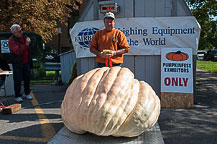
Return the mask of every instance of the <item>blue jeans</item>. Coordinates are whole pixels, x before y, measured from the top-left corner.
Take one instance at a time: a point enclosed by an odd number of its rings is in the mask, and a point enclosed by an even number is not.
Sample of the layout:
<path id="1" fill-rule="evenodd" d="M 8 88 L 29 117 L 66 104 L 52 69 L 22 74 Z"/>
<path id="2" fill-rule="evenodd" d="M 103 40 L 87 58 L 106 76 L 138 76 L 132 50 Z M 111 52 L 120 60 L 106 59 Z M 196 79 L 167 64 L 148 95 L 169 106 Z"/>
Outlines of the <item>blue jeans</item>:
<path id="1" fill-rule="evenodd" d="M 13 65 L 13 73 L 14 85 L 15 97 L 19 97 L 23 96 L 21 94 L 21 83 L 23 79 L 24 83 L 24 92 L 26 95 L 30 94 L 30 64 L 28 63 L 23 63 L 25 64 L 17 65 Z"/>
<path id="2" fill-rule="evenodd" d="M 97 63 L 97 67 L 95 68 L 99 68 L 106 67 L 105 63 Z M 121 68 L 122 63 L 118 63 L 120 64 L 112 64 L 112 66 L 120 66 Z"/>

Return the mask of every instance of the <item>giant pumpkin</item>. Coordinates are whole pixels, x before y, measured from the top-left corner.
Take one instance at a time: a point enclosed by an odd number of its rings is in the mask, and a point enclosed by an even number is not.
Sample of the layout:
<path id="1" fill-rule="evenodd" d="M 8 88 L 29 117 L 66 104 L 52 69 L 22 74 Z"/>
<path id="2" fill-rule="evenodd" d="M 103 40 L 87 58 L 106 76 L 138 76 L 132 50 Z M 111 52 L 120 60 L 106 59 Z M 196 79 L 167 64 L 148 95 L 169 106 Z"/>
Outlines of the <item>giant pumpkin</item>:
<path id="1" fill-rule="evenodd" d="M 137 136 L 141 134 L 149 128 L 153 126 L 156 122 L 160 113 L 160 102 L 158 97 L 153 90 L 150 85 L 143 81 L 139 81 L 134 79 L 134 75 L 128 68 L 114 67 L 111 68 L 105 67 L 91 70 L 85 74 L 77 77 L 68 88 L 61 106 L 61 113 L 63 121 L 66 127 L 73 132 L 80 134 L 87 132 L 93 133 L 97 135 L 104 136 L 110 136 L 108 135 L 117 136 L 132 137 Z"/>

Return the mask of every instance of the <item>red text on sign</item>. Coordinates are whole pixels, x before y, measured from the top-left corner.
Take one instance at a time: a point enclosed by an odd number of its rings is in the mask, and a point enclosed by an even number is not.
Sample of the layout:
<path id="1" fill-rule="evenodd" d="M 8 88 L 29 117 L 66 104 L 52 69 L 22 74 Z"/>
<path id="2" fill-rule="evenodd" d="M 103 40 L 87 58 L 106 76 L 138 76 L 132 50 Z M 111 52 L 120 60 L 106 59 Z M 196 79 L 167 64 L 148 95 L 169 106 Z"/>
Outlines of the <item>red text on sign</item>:
<path id="1" fill-rule="evenodd" d="M 182 86 L 186 87 L 187 86 L 188 78 L 176 78 L 178 77 L 174 78 L 166 77 L 164 80 L 164 84 L 167 86 Z"/>

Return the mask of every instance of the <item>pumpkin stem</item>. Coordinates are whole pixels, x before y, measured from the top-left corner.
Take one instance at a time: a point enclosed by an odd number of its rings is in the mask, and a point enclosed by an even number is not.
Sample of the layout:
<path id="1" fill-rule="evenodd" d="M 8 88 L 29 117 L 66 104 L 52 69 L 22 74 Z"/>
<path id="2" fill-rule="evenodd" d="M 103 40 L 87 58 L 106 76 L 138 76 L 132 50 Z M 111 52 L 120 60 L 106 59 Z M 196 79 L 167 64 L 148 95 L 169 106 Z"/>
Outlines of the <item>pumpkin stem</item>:
<path id="1" fill-rule="evenodd" d="M 178 51 L 174 54 L 181 54 L 181 51 Z"/>

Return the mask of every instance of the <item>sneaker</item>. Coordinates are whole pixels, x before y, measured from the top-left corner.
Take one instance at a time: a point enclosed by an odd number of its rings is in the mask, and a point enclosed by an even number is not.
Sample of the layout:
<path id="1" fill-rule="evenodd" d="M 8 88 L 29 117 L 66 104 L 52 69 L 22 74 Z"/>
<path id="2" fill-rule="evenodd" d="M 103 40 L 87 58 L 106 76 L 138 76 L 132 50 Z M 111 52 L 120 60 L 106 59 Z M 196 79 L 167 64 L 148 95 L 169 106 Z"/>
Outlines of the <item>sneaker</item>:
<path id="1" fill-rule="evenodd" d="M 32 97 L 29 93 L 28 95 L 24 95 L 23 97 L 29 100 L 32 100 Z"/>
<path id="2" fill-rule="evenodd" d="M 19 103 L 24 101 L 23 100 L 22 97 L 16 97 L 15 100 L 17 102 Z"/>

